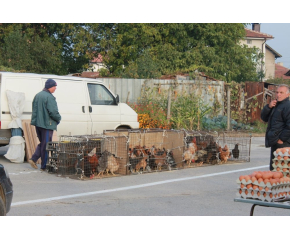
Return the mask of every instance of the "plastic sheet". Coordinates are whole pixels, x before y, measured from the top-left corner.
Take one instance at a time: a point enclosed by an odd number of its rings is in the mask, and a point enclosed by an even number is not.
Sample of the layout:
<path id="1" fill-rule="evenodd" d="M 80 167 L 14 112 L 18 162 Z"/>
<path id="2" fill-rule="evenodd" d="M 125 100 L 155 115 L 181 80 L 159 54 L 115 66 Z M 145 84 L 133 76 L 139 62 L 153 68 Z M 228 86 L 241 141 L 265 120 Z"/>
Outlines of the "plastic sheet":
<path id="1" fill-rule="evenodd" d="M 25 152 L 25 140 L 20 136 L 15 136 L 10 138 L 9 147 L 8 151 L 7 152 L 4 156 L 12 162 L 17 163 L 22 163 L 24 162 Z"/>

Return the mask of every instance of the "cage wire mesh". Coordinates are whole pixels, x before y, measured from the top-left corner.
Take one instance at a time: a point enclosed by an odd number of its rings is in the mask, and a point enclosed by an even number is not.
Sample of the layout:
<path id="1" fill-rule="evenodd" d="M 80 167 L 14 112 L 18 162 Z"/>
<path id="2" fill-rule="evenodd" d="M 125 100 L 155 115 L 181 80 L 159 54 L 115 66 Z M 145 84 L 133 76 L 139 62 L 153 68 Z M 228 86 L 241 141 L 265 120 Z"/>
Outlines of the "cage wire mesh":
<path id="1" fill-rule="evenodd" d="M 211 164 L 217 164 L 219 161 L 218 142 L 217 144 L 218 138 L 218 132 L 202 131 L 190 131 L 184 130 L 184 135 L 185 135 L 184 139 L 186 148 L 183 154 L 183 167 L 194 167 Z"/>
<path id="2" fill-rule="evenodd" d="M 105 176 L 116 176 L 116 174 L 126 174 L 127 150 L 126 151 L 127 141 L 126 137 L 113 137 L 101 135 L 85 135 L 73 136 L 61 135 L 58 142 L 51 142 L 47 144 L 47 150 L 49 154 L 47 166 L 47 170 L 50 172 L 56 173 L 60 176 L 68 176 L 71 178 L 76 178 L 80 179 L 102 177 L 106 174 Z"/>
<path id="3" fill-rule="evenodd" d="M 157 129 L 134 129 L 132 130 L 127 130 L 105 131 L 104 132 L 105 135 L 124 135 L 128 137 L 128 164 L 127 162 L 128 170 L 127 174 L 131 174 L 148 173 L 154 171 L 158 171 L 169 170 L 177 168 L 177 161 L 181 162 L 184 144 L 183 140 L 184 136 L 182 131 L 169 130 Z"/>
<path id="4" fill-rule="evenodd" d="M 249 133 L 243 132 L 234 131 L 230 132 L 225 132 L 219 133 L 218 143 L 221 148 L 225 148 L 226 147 L 230 153 L 230 154 L 227 160 L 230 162 L 234 162 L 245 161 L 249 162 L 250 160 L 251 144 L 252 139 L 252 135 Z"/>
<path id="5" fill-rule="evenodd" d="M 48 142 L 47 147 L 48 155 L 47 172 L 56 173 L 60 176 L 68 176 L 71 178 L 83 179 L 109 177 L 120 175 L 147 173 L 155 171 L 162 171 L 182 168 L 187 167 L 192 167 L 226 163 L 238 161 L 250 161 L 251 141 L 251 135 L 247 133 L 235 132 L 224 132 L 220 133 L 216 132 L 204 131 L 172 130 L 153 129 L 131 129 L 127 130 L 107 130 L 101 135 L 60 136 L 58 142 Z"/>

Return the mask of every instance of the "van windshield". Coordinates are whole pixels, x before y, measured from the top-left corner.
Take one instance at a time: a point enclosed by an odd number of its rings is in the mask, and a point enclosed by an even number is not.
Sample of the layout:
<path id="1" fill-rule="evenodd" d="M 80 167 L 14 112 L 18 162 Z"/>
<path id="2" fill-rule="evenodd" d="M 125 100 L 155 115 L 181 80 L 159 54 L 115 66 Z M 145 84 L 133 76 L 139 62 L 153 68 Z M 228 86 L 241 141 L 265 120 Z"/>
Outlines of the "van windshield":
<path id="1" fill-rule="evenodd" d="M 88 89 L 90 97 L 91 105 L 116 105 L 116 103 L 115 99 L 112 95 L 108 90 L 107 88 L 102 85 L 96 84 L 88 83 Z"/>

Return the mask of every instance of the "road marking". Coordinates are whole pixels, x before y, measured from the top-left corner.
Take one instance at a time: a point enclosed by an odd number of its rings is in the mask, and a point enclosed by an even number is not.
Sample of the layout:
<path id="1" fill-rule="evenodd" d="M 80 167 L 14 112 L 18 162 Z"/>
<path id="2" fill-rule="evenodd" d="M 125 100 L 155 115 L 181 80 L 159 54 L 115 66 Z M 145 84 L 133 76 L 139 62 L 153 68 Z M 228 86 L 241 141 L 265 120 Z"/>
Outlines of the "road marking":
<path id="1" fill-rule="evenodd" d="M 60 200 L 72 198 L 76 198 L 81 197 L 106 193 L 122 191 L 135 189 L 153 186 L 170 183 L 183 181 L 209 177 L 228 174 L 239 172 L 252 170 L 264 168 L 268 168 L 269 166 L 270 165 L 266 165 L 262 166 L 256 167 L 241 169 L 223 172 L 207 174 L 198 176 L 188 177 L 182 178 L 172 179 L 161 181 L 144 184 L 136 185 L 125 187 L 97 191 L 84 193 L 68 195 L 61 196 L 49 198 L 40 199 L 25 201 L 12 203 L 11 206 L 16 206 L 30 204 L 38 203 L 55 201 Z"/>
<path id="2" fill-rule="evenodd" d="M 14 175 L 27 174 L 39 172 L 41 171 L 31 171 L 29 172 L 23 172 L 13 173 L 9 172 L 9 175 Z"/>

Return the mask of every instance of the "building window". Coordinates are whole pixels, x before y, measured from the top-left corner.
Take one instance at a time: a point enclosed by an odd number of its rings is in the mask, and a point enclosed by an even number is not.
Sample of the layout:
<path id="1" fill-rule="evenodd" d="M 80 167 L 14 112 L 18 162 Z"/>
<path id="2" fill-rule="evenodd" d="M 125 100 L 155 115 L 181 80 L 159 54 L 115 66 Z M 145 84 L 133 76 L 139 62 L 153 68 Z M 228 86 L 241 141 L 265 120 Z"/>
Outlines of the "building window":
<path id="1" fill-rule="evenodd" d="M 252 44 L 252 40 L 247 40 L 247 44 Z"/>

